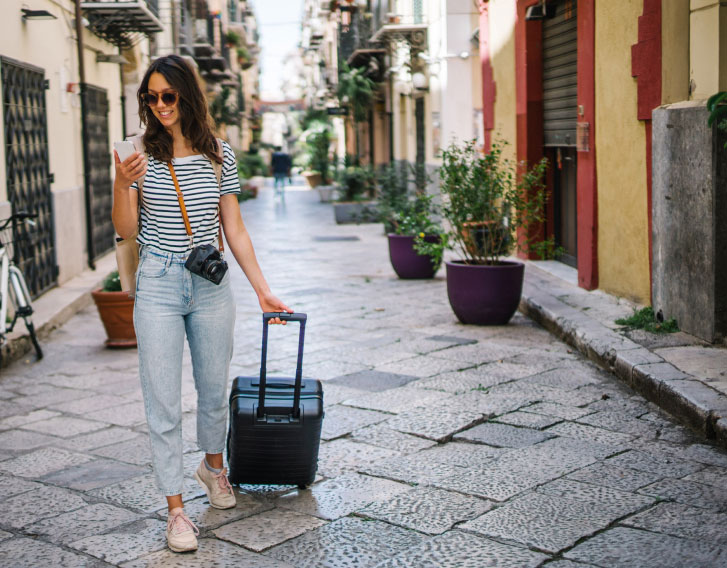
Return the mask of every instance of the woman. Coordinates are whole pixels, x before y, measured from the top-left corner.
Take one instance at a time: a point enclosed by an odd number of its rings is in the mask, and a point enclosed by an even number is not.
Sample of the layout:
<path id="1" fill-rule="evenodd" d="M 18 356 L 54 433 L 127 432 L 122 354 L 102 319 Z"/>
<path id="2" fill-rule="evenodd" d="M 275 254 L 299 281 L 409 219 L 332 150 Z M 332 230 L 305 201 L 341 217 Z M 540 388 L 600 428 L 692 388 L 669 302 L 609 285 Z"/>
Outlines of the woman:
<path id="1" fill-rule="evenodd" d="M 182 358 L 185 332 L 190 347 L 195 385 L 198 395 L 197 428 L 199 447 L 206 453 L 194 476 L 206 492 L 213 508 L 232 508 L 237 503 L 227 478 L 222 455 L 226 434 L 228 372 L 233 346 L 235 307 L 227 273 L 218 285 L 187 269 L 184 264 L 194 246 L 217 244 L 220 221 L 229 247 L 257 295 L 263 312 L 293 312 L 272 293 L 261 272 L 235 196 L 240 190 L 234 153 L 228 144 L 223 142 L 221 154 L 211 128 L 207 104 L 193 69 L 179 56 L 172 55 L 156 59 L 147 71 L 138 90 L 139 116 L 146 129 L 142 139 L 147 157 L 136 152 L 122 163 L 115 153 L 114 199 L 112 217 L 115 229 L 122 238 L 130 238 L 138 228 L 138 194 L 136 180 L 144 175 L 139 236 L 140 252 L 134 317 L 139 353 L 139 367 L 156 479 L 168 502 L 167 538 L 169 547 L 176 552 L 196 550 L 198 530 L 184 513 L 182 497 L 183 484 L 181 388 Z M 194 238 L 190 240 L 171 171 L 175 172 Z M 213 162 L 223 165 L 219 186 Z M 272 323 L 285 323 L 276 318 Z"/>

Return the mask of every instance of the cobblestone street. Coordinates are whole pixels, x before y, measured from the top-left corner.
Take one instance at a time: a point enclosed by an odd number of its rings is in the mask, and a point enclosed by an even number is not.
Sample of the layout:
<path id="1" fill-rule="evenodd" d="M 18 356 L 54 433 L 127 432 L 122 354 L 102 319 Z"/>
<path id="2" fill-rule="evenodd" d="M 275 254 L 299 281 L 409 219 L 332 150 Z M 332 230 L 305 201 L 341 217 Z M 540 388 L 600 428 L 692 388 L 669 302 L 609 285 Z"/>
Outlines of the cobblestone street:
<path id="1" fill-rule="evenodd" d="M 0 566 L 192 566 L 381 568 L 580 567 L 727 567 L 727 453 L 712 447 L 520 313 L 503 328 L 459 325 L 448 303 L 443 268 L 433 281 L 399 281 L 392 271 L 381 225 L 335 225 L 331 205 L 320 203 L 316 194 L 296 185 L 280 202 L 269 187 L 241 207 L 263 269 L 274 292 L 294 309 L 308 314 L 303 376 L 324 380 L 325 414 L 317 480 L 311 488 L 240 486 L 237 509 L 213 510 L 192 476 L 202 456 L 195 446 L 195 394 L 188 352 L 185 356 L 183 395 L 187 514 L 201 528 L 199 551 L 180 555 L 166 549 L 166 504 L 152 477 L 142 398 L 136 371 L 136 350 L 112 351 L 103 347 L 104 331 L 93 305 L 83 310 L 44 341 L 45 357 L 40 363 L 22 360 L 2 371 L 0 383 Z M 256 299 L 237 264 L 231 270 L 237 302 L 236 344 L 231 376 L 258 373 L 261 319 Z M 268 374 L 293 376 L 297 343 L 297 323 L 271 330 Z"/>

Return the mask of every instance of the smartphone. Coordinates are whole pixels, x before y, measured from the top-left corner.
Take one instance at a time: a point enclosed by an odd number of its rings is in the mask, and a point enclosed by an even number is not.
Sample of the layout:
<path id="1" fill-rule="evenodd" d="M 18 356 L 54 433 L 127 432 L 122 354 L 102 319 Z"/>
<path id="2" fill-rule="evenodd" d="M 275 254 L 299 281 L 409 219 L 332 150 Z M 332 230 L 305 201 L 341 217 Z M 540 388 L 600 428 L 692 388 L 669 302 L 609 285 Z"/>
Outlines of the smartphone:
<path id="1" fill-rule="evenodd" d="M 135 147 L 131 141 L 124 140 L 119 142 L 114 142 L 114 148 L 118 155 L 121 162 L 123 162 L 136 151 Z"/>

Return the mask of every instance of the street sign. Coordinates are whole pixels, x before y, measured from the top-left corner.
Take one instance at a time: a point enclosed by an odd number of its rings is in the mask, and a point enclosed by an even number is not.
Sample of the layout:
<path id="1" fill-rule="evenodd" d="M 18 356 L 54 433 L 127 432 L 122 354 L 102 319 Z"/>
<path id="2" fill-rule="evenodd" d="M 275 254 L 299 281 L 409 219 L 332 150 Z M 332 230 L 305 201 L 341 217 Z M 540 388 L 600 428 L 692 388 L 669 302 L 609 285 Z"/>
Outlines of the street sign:
<path id="1" fill-rule="evenodd" d="M 348 114 L 348 108 L 345 106 L 341 107 L 329 107 L 326 109 L 328 115 L 340 116 L 344 116 Z"/>

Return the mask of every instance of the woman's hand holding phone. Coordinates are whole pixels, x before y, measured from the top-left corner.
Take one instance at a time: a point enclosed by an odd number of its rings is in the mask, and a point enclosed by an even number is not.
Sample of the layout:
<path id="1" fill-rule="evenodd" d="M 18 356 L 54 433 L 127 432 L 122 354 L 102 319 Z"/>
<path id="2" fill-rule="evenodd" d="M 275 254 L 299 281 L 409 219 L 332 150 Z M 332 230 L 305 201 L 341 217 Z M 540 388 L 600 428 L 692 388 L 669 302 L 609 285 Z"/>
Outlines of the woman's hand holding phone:
<path id="1" fill-rule="evenodd" d="M 147 167 L 146 157 L 136 151 L 131 141 L 114 142 L 115 168 L 116 172 L 115 185 L 128 189 L 134 181 L 145 175 Z"/>

